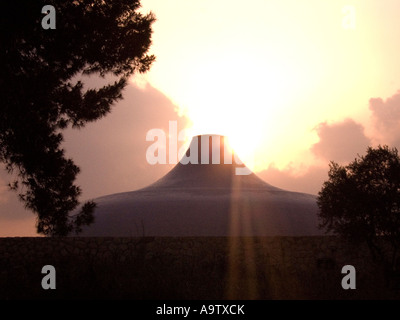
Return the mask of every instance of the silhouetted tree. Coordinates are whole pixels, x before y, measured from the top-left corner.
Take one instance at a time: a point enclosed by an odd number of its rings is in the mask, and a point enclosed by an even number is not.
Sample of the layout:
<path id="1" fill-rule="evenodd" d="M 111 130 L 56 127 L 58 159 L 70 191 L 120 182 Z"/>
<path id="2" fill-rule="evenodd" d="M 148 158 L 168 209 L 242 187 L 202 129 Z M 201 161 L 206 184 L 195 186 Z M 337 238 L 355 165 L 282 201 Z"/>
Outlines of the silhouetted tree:
<path id="1" fill-rule="evenodd" d="M 1 32 L 1 57 L 3 64 L 0 79 L 1 94 L 0 125 L 0 161 L 4 163 L 9 172 L 16 172 L 18 179 L 10 184 L 11 189 L 17 190 L 25 206 L 37 213 L 37 232 L 47 235 L 66 235 L 73 231 L 79 232 L 82 225 L 92 222 L 95 203 L 88 201 L 75 216 L 70 213 L 79 205 L 80 187 L 73 184 L 79 169 L 72 160 L 65 157 L 61 144 L 63 139 L 62 130 L 70 126 L 80 129 L 87 123 L 105 116 L 116 101 L 122 98 L 122 91 L 126 84 L 128 77 L 137 72 L 146 72 L 156 57 L 147 54 L 151 41 L 151 26 L 155 19 L 153 14 L 139 14 L 140 0 L 92 0 L 58 1 L 16 0 L 2 4 L 0 28 Z M 54 6 L 56 14 L 56 29 L 46 29 L 42 28 L 42 8 L 45 4 Z M 94 74 L 110 80 L 103 87 L 91 89 L 85 88 L 82 78 L 82 74 L 87 75 Z"/>
<path id="2" fill-rule="evenodd" d="M 331 161 L 329 173 L 329 180 L 324 183 L 322 188 L 318 195 L 319 216 L 321 223 L 320 227 L 333 232 L 353 241 L 366 241 L 375 259 L 382 262 L 394 271 L 399 267 L 400 229 L 400 159 L 396 148 L 390 149 L 386 146 L 380 146 L 375 149 L 369 147 L 365 156 L 360 156 L 345 167 Z"/>

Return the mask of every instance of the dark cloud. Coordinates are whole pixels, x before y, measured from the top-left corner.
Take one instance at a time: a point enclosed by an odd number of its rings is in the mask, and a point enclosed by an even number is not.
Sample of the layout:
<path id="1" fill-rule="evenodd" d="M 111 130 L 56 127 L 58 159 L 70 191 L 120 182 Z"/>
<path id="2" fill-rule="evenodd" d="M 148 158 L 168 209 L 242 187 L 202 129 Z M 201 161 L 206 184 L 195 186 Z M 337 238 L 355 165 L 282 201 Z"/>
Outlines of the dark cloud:
<path id="1" fill-rule="evenodd" d="M 280 170 L 272 166 L 267 169 L 256 174 L 265 181 L 274 186 L 287 190 L 293 191 L 313 194 L 317 194 L 321 189 L 323 182 L 327 180 L 328 176 L 328 169 L 329 171 L 328 165 L 325 167 L 311 166 L 304 175 L 297 175 L 290 169 Z"/>
<path id="2" fill-rule="evenodd" d="M 387 144 L 393 146 L 400 147 L 400 90 L 395 94 L 389 98 L 385 101 L 381 98 L 371 98 L 369 102 L 369 108 L 372 112 L 373 121 L 376 128 L 377 139 L 380 144 Z"/>
<path id="3" fill-rule="evenodd" d="M 69 130 L 66 135 L 66 145 L 67 154 L 72 157 L 82 170 L 78 182 L 84 191 L 84 198 L 95 197 L 117 192 L 131 191 L 150 184 L 168 172 L 174 166 L 167 164 L 163 165 L 159 164 L 153 165 L 148 164 L 146 160 L 146 149 L 154 142 L 146 141 L 146 133 L 153 128 L 160 128 L 168 135 L 169 121 L 178 121 L 178 131 L 184 128 L 188 122 L 185 118 L 179 117 L 172 102 L 158 91 L 150 86 L 143 90 L 131 85 L 124 93 L 124 99 L 113 109 L 112 113 L 99 122 L 89 125 L 81 131 Z"/>
<path id="4" fill-rule="evenodd" d="M 305 174 L 299 175 L 289 167 L 283 170 L 279 170 L 273 166 L 259 173 L 259 176 L 272 185 L 285 189 L 293 191 L 317 194 L 321 189 L 323 182 L 327 180 L 329 167 L 328 164 L 330 160 L 341 163 L 347 163 L 355 159 L 358 154 L 364 154 L 368 146 L 371 145 L 371 141 L 364 135 L 364 127 L 351 119 L 347 119 L 341 122 L 330 124 L 324 123 L 320 123 L 316 128 L 320 140 L 309 149 L 319 158 L 326 161 L 326 166 L 321 166 L 311 165 Z"/>
<path id="5" fill-rule="evenodd" d="M 357 156 L 357 154 L 364 154 L 367 148 L 371 143 L 370 139 L 365 136 L 364 131 L 364 127 L 351 119 L 347 119 L 342 122 L 332 124 L 322 123 L 316 128 L 320 141 L 311 147 L 311 151 L 320 158 L 329 161 L 333 161 L 341 163 L 354 160 Z"/>
<path id="6" fill-rule="evenodd" d="M 124 99 L 115 105 L 111 113 L 99 121 L 89 124 L 81 130 L 72 129 L 66 130 L 64 136 L 65 140 L 63 146 L 68 157 L 72 158 L 81 170 L 76 183 L 81 186 L 83 192 L 80 200 L 92 199 L 103 195 L 134 190 L 152 183 L 169 171 L 174 166 L 169 164 L 163 165 L 159 164 L 153 165 L 148 164 L 146 160 L 146 150 L 153 142 L 146 141 L 146 134 L 150 129 L 159 128 L 164 130 L 168 134 L 169 121 L 178 121 L 178 131 L 184 128 L 188 120 L 178 116 L 175 105 L 159 91 L 150 86 L 142 90 L 133 85 L 129 85 L 123 93 Z M 35 217 L 32 212 L 25 210 L 22 203 L 18 201 L 16 194 L 3 188 L 11 178 L 3 170 L 0 176 L 2 188 L 0 186 L 0 236 L 9 236 L 12 229 L 15 235 L 31 235 L 34 229 Z"/>
<path id="7" fill-rule="evenodd" d="M 377 143 L 384 144 L 400 148 L 400 90 L 395 94 L 384 101 L 382 98 L 371 98 L 369 102 L 369 108 L 372 112 L 372 117 L 375 133 L 371 139 L 366 136 L 364 132 L 364 126 L 351 119 L 347 119 L 341 122 L 337 122 L 332 124 L 320 123 L 316 128 L 320 140 L 309 149 L 319 158 L 326 161 L 326 167 L 310 166 L 306 173 L 300 176 L 295 174 L 290 168 L 279 170 L 273 166 L 257 174 L 262 178 L 269 183 L 280 188 L 301 192 L 316 194 L 321 188 L 323 183 L 328 177 L 328 162 L 332 160 L 341 163 L 346 164 L 355 159 L 359 155 L 365 154 L 367 147 Z"/>

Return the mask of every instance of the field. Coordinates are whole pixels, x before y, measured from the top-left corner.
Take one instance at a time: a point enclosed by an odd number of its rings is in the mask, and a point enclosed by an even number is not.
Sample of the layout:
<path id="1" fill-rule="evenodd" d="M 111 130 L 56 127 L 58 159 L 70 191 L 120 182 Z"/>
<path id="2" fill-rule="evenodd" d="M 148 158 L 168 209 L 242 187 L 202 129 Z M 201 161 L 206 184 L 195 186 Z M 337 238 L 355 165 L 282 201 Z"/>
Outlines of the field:
<path id="1" fill-rule="evenodd" d="M 0 299 L 124 299 L 147 300 L 161 299 L 198 300 L 242 299 L 246 300 L 321 299 L 396 299 L 400 297 L 394 283 L 387 283 L 380 267 L 372 262 L 366 248 L 345 243 L 333 236 L 319 237 L 272 237 L 252 238 L 218 237 L 150 238 L 0 238 Z M 41 272 L 44 265 L 53 265 L 56 271 L 56 289 L 43 290 L 41 283 L 46 274 Z M 341 273 L 343 265 L 353 265 L 356 271 L 356 289 L 342 289 L 342 280 L 346 275 Z"/>

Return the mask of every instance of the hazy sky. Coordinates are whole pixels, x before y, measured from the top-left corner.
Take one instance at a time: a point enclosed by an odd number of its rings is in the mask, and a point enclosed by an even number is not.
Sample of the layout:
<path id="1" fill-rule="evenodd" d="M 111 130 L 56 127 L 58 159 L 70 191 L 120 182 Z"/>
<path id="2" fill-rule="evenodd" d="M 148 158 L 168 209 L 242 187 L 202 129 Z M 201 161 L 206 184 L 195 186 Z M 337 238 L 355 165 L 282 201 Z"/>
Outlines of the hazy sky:
<path id="1" fill-rule="evenodd" d="M 160 0 L 142 0 L 144 12 L 152 11 L 156 16 L 151 53 L 156 54 L 157 60 L 149 73 L 133 80 L 125 92 L 124 100 L 117 104 L 109 116 L 79 131 L 69 130 L 65 135 L 65 146 L 67 153 L 83 169 L 77 180 L 83 191 L 82 200 L 117 192 L 134 190 L 152 183 L 170 169 L 171 165 L 149 165 L 146 161 L 146 150 L 151 143 L 145 140 L 147 131 L 153 128 L 160 128 L 168 132 L 169 121 L 178 120 L 178 130 L 191 127 L 190 134 L 215 133 L 227 135 L 242 159 L 247 163 L 267 182 L 281 188 L 317 194 L 326 176 L 330 159 L 345 164 L 364 152 L 368 145 L 386 144 L 400 148 L 400 20 L 400 0 L 326 1 L 322 0 L 282 1 Z M 24 210 L 14 193 L 7 191 L 6 183 L 11 179 L 3 170 L 0 174 L 0 236 L 34 235 L 34 215 Z"/>

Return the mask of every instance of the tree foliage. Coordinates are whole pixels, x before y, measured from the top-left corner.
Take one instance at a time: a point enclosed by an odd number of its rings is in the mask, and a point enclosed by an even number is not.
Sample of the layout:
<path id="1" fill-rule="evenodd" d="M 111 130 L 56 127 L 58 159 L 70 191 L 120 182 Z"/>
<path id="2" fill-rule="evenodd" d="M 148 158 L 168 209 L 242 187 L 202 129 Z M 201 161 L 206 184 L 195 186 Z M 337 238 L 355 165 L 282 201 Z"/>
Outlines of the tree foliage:
<path id="1" fill-rule="evenodd" d="M 8 2 L 2 7 L 0 27 L 2 36 L 1 57 L 3 64 L 0 80 L 1 94 L 0 125 L 0 161 L 4 163 L 8 171 L 17 173 L 18 179 L 9 185 L 18 192 L 25 206 L 37 213 L 37 232 L 47 235 L 66 235 L 72 231 L 80 231 L 81 226 L 92 222 L 95 204 L 89 201 L 83 205 L 79 213 L 73 216 L 69 214 L 79 205 L 80 187 L 73 184 L 80 169 L 71 159 L 66 158 L 61 145 L 63 140 L 62 130 L 68 127 L 81 128 L 109 113 L 112 105 L 122 97 L 122 90 L 126 86 L 128 77 L 138 72 L 143 73 L 149 69 L 155 57 L 147 54 L 151 43 L 151 26 L 155 19 L 153 14 L 139 14 L 140 0 L 96 0 L 90 1 L 18 0 Z M 44 5 L 53 5 L 56 11 L 56 29 L 43 29 L 41 23 L 44 16 L 40 11 Z M 93 75 L 113 80 L 99 88 L 85 88 L 81 75 Z"/>
<path id="2" fill-rule="evenodd" d="M 342 166 L 334 162 L 330 163 L 329 178 L 324 184 L 318 195 L 319 216 L 321 223 L 321 227 L 340 235 L 353 241 L 366 241 L 374 257 L 395 268 L 398 262 L 398 250 L 400 246 L 400 159 L 396 148 L 390 149 L 386 146 L 374 148 L 369 147 L 365 156 L 360 156 L 346 166 Z M 384 243 L 390 244 L 392 250 L 390 256 L 386 254 Z"/>

